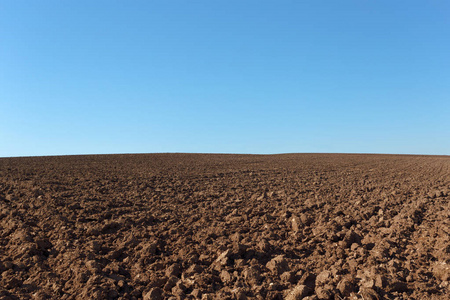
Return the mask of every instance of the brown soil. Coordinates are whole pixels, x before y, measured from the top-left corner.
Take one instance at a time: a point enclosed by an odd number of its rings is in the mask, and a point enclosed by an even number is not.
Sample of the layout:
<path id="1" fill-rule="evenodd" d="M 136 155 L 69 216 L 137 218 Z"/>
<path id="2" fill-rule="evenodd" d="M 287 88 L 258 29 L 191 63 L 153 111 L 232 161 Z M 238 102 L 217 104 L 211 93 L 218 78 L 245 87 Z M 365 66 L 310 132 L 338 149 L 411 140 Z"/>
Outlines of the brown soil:
<path id="1" fill-rule="evenodd" d="M 123 155 L 9 158 L 0 158 L 0 299 L 366 299 L 449 299 L 450 227 L 450 157 L 423 156 L 309 154 L 258 155 L 151 154 L 147 155 Z"/>

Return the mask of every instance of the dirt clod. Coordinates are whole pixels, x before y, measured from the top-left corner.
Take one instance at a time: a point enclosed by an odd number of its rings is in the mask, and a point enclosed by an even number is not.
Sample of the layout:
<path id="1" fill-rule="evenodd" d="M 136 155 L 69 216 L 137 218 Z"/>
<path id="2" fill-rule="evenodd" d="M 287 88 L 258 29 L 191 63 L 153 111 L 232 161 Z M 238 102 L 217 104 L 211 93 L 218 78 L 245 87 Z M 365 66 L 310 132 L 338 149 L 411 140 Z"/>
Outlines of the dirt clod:
<path id="1" fill-rule="evenodd" d="M 288 271 L 289 267 L 284 255 L 278 255 L 267 263 L 266 266 L 272 273 L 276 274 L 281 275 L 283 272 Z"/>
<path id="2" fill-rule="evenodd" d="M 285 298 L 285 300 L 300 300 L 307 296 L 309 289 L 307 286 L 303 285 L 298 285 L 292 289 Z"/>
<path id="3" fill-rule="evenodd" d="M 154 288 L 152 288 L 148 293 L 147 292 L 143 298 L 145 300 L 160 300 L 164 299 L 163 297 L 163 293 L 161 289 L 157 287 Z"/>

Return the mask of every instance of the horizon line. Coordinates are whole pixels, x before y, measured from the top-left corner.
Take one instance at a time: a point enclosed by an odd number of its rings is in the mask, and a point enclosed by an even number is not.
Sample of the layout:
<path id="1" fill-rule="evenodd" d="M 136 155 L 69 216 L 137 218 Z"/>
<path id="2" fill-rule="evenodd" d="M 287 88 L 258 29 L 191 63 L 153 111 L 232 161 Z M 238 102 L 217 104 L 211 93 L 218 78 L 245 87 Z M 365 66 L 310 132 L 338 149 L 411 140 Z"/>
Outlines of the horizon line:
<path id="1" fill-rule="evenodd" d="M 30 158 L 53 157 L 58 157 L 81 156 L 102 156 L 125 155 L 143 155 L 166 154 L 181 154 L 204 155 L 241 155 L 264 156 L 289 155 L 300 154 L 317 154 L 340 155 L 385 155 L 412 156 L 443 156 L 448 157 L 450 154 L 429 154 L 407 153 L 399 153 L 365 152 L 291 152 L 269 153 L 250 153 L 228 152 L 125 152 L 121 153 L 88 153 L 66 154 L 55 154 L 35 155 L 1 156 L 0 155 L 0 159 L 17 158 Z"/>

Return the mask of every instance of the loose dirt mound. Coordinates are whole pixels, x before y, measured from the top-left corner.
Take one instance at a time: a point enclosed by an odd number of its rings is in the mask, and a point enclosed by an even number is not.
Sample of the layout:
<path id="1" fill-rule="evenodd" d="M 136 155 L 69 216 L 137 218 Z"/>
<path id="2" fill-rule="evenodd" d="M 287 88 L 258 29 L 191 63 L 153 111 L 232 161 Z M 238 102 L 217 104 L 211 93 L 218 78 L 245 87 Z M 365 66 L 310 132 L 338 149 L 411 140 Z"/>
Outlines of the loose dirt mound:
<path id="1" fill-rule="evenodd" d="M 267 156 L 235 155 L 154 154 L 144 155 L 79 156 L 0 159 L 0 299 L 366 299 L 448 299 L 450 295 L 449 277 L 450 249 L 450 157 L 424 156 L 297 154 Z"/>

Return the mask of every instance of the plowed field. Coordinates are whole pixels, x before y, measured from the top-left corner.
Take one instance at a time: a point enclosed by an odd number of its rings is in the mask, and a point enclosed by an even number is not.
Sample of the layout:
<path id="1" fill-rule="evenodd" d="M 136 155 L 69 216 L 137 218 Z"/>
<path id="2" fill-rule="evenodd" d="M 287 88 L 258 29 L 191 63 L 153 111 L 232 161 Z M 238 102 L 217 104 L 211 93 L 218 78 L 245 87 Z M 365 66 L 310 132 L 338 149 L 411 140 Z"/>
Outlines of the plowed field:
<path id="1" fill-rule="evenodd" d="M 366 299 L 450 299 L 450 156 L 364 155 L 336 154 L 234 155 L 180 154 L 149 154 L 14 158 L 0 158 L 0 299 Z"/>

